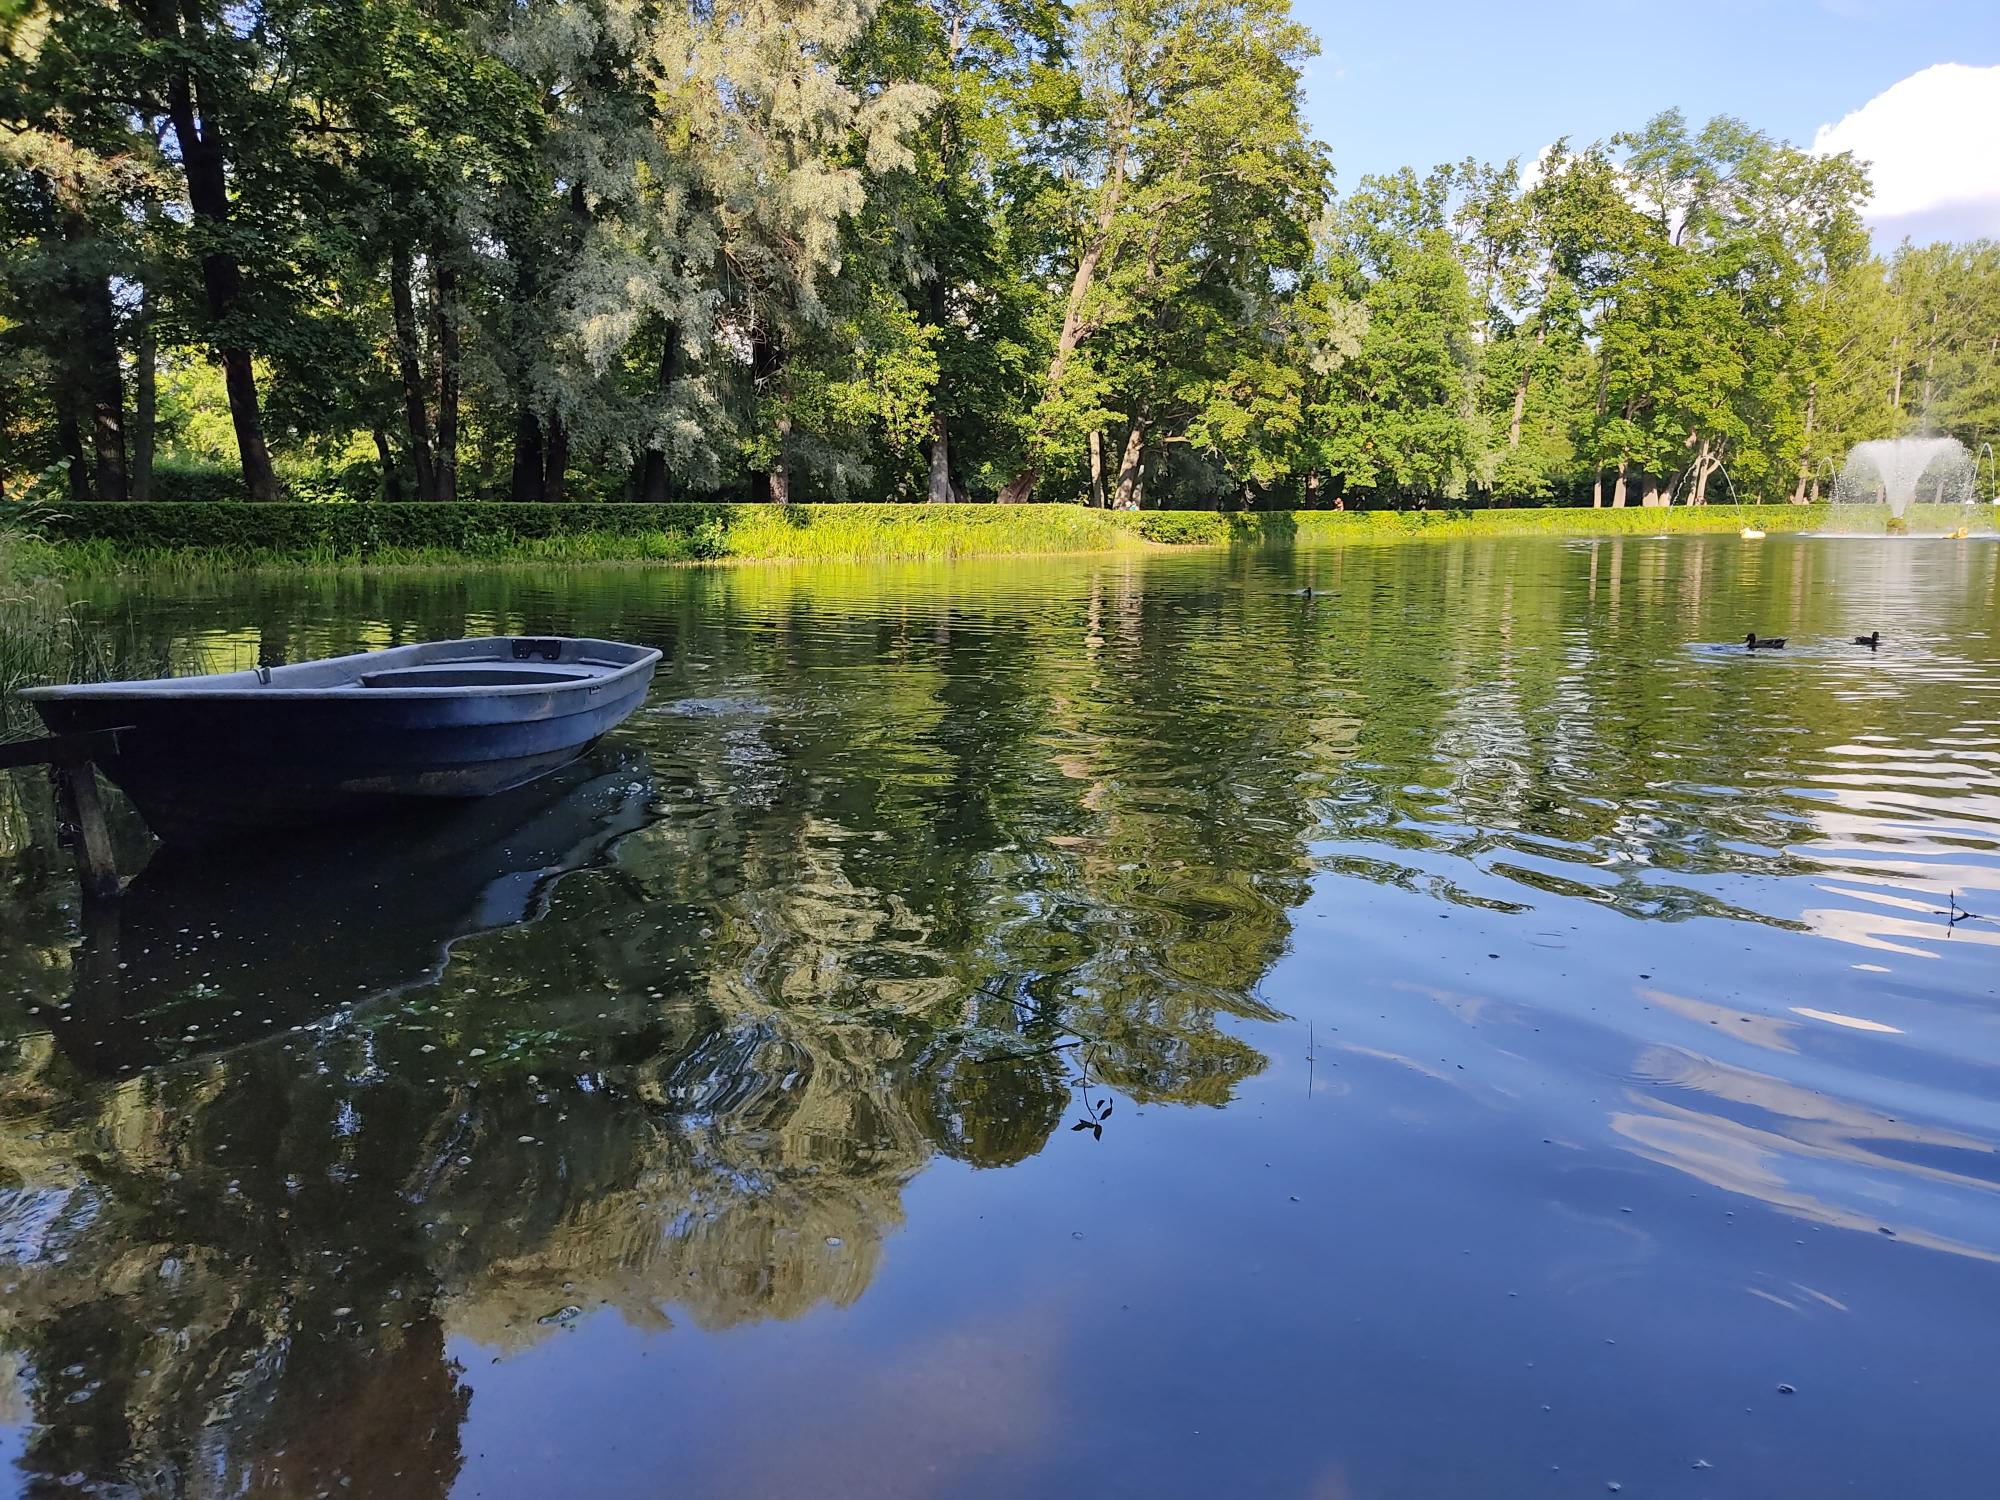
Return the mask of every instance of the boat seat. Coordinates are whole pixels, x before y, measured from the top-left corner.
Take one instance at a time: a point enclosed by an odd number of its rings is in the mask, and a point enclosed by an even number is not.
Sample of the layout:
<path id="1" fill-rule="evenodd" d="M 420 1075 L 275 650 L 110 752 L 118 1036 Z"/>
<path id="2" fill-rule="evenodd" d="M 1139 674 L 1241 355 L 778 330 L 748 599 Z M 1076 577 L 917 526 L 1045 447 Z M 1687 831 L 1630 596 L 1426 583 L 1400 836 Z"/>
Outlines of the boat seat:
<path id="1" fill-rule="evenodd" d="M 534 667 L 505 663 L 466 662 L 396 668 L 365 674 L 358 680 L 363 687 L 402 688 L 420 688 L 482 687 L 568 683 L 600 676 L 600 672 L 559 667 Z"/>

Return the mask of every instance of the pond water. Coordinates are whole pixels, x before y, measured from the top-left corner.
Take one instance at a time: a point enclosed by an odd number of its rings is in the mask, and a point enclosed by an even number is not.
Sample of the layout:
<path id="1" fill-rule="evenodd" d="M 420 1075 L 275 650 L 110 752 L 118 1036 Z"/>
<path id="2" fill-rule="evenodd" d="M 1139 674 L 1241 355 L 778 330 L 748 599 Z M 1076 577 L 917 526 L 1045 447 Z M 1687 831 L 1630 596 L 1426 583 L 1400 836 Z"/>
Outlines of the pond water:
<path id="1" fill-rule="evenodd" d="M 111 917 L 82 918 L 37 785 L 17 775 L 0 822 L 0 1489 L 26 1493 L 423 1496 L 929 1495 L 1720 1496 L 1985 1494 L 2000 1461 L 2000 653 L 1992 544 L 1687 538 L 1516 542 L 843 568 L 529 570 L 160 584 L 86 600 L 85 628 L 142 670 L 227 668 L 458 633 L 595 633 L 665 650 L 650 706 L 568 773 L 484 805 L 294 845 L 268 863 L 154 858 Z M 129 869 L 148 853 L 128 815 L 116 831 Z M 1791 637 L 1781 655 L 1737 646 L 1748 630 Z"/>

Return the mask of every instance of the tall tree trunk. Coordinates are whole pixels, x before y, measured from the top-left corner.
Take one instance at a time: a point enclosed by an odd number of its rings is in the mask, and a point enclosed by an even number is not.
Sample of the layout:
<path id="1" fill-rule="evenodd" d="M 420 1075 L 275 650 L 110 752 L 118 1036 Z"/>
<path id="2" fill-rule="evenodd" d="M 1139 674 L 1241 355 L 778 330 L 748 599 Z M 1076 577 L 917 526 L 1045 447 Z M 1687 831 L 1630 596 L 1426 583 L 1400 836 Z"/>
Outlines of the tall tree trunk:
<path id="1" fill-rule="evenodd" d="M 792 420 L 788 413 L 780 416 L 778 423 L 778 452 L 772 469 L 764 478 L 764 499 L 771 504 L 781 506 L 790 505 L 790 496 L 787 451 Z"/>
<path id="2" fill-rule="evenodd" d="M 932 504 L 949 503 L 953 498 L 950 476 L 949 441 L 946 416 L 941 406 L 934 405 L 932 418 L 927 499 Z"/>
<path id="3" fill-rule="evenodd" d="M 157 427 L 157 341 L 155 293 L 151 284 L 143 287 L 137 317 L 135 348 L 133 450 L 128 486 L 130 497 L 137 502 L 151 499 Z"/>
<path id="4" fill-rule="evenodd" d="M 1711 461 L 1711 440 L 1704 436 L 1700 441 L 1699 451 L 1695 463 L 1695 483 L 1690 503 L 1695 506 L 1706 505 L 1706 492 L 1709 479 L 1712 472 Z"/>
<path id="5" fill-rule="evenodd" d="M 1806 503 L 1808 485 L 1812 477 L 1811 471 L 1812 439 L 1814 430 L 1818 381 L 1813 381 L 1809 386 L 1807 403 L 1803 420 L 1803 440 L 1797 480 L 1791 503 L 1797 505 Z"/>
<path id="6" fill-rule="evenodd" d="M 221 351 L 225 382 L 248 497 L 254 501 L 276 501 L 279 497 L 279 486 L 263 434 L 252 360 L 248 351 L 238 348 Z"/>
<path id="7" fill-rule="evenodd" d="M 545 482 L 543 440 L 541 422 L 535 410 L 524 400 L 518 407 L 510 482 L 510 498 L 515 501 L 535 502 L 543 499 Z"/>
<path id="8" fill-rule="evenodd" d="M 545 465 L 542 498 L 547 503 L 561 503 L 565 498 L 570 449 L 570 432 L 562 412 L 552 401 L 546 423 Z M 581 180 L 570 183 L 567 199 L 569 213 L 564 229 L 564 246 L 572 260 L 581 253 L 585 232 L 591 218 L 585 190 Z"/>
<path id="9" fill-rule="evenodd" d="M 83 450 L 80 427 L 75 414 L 74 388 L 62 383 L 57 390 L 57 434 L 59 448 L 66 462 L 71 500 L 86 501 L 91 497 L 91 470 Z"/>
<path id="10" fill-rule="evenodd" d="M 1510 417 L 1508 447 L 1510 452 L 1519 447 L 1534 361 L 1543 345 L 1546 333 L 1546 319 L 1538 319 L 1533 351 L 1524 361 L 1515 389 Z"/>
<path id="11" fill-rule="evenodd" d="M 210 112 L 212 101 L 197 99 L 193 75 L 183 58 L 202 49 L 206 42 L 200 0 L 179 0 L 178 16 L 174 0 L 146 0 L 148 25 L 157 40 L 168 44 L 173 57 L 167 88 L 168 111 L 187 181 L 189 206 L 196 220 L 205 226 L 210 247 L 227 245 L 230 216 L 226 168 L 218 124 Z M 224 248 L 211 248 L 202 255 L 201 271 L 207 315 L 216 338 L 246 489 L 252 501 L 276 501 L 280 492 L 263 431 L 251 355 L 231 324 L 243 299 L 243 275 L 236 257 Z"/>
<path id="12" fill-rule="evenodd" d="M 432 453 L 432 432 L 427 410 L 412 286 L 413 258 L 408 245 L 398 242 L 392 251 L 390 286 L 396 358 L 403 394 L 410 455 L 418 500 L 435 501 L 438 496 Z"/>
<path id="13" fill-rule="evenodd" d="M 944 373 L 941 366 L 931 393 L 932 410 L 927 501 L 936 504 L 949 502 L 954 498 L 950 474 L 950 450 Z M 946 321 L 946 288 L 942 274 L 932 274 L 927 285 L 927 303 L 930 327 L 942 329 Z"/>
<path id="14" fill-rule="evenodd" d="M 1592 443 L 1594 465 L 1593 472 L 1593 508 L 1602 508 L 1604 457 L 1602 446 L 1602 428 L 1608 403 L 1608 366 L 1601 357 L 1597 362 L 1597 375 Z"/>
<path id="15" fill-rule="evenodd" d="M 565 497 L 567 470 L 569 458 L 569 429 L 559 410 L 552 409 L 546 424 L 545 471 L 542 499 L 550 503 L 561 503 Z"/>
<path id="16" fill-rule="evenodd" d="M 383 487 L 384 499 L 392 504 L 403 500 L 402 486 L 393 448 L 383 427 L 378 422 L 373 429 L 373 436 L 383 477 Z"/>
<path id="17" fill-rule="evenodd" d="M 1136 414 L 1128 433 L 1121 460 L 1116 485 L 1116 504 L 1119 509 L 1136 508 L 1143 503 L 1143 449 L 1146 427 L 1145 414 Z"/>
<path id="18" fill-rule="evenodd" d="M 515 272 L 510 294 L 511 374 L 517 408 L 509 494 L 515 501 L 534 502 L 544 499 L 546 459 L 540 405 L 532 378 L 534 365 L 529 335 L 540 292 L 539 268 L 541 252 L 539 241 L 524 230 L 506 239 L 507 253 Z"/>
<path id="19" fill-rule="evenodd" d="M 1124 195 L 1132 120 L 1129 110 L 1114 121 L 1111 152 L 1092 233 L 1075 268 L 1065 306 L 1064 320 L 1045 380 L 1044 395 L 1055 393 L 1079 344 L 1092 332 L 1083 319 L 1084 306 L 1097 278 L 1110 242 L 1111 230 Z M 1043 453 L 1050 434 L 1039 430 L 1032 436 L 1027 460 L 1022 470 L 1005 486 L 998 499 L 1015 504 L 1027 500 L 1038 480 Z"/>
<path id="20" fill-rule="evenodd" d="M 649 446 L 641 458 L 636 498 L 643 503 L 658 504 L 667 501 L 669 482 L 666 452 L 657 446 Z M 680 373 L 682 356 L 682 334 L 678 321 L 669 321 L 665 329 L 656 379 L 656 390 L 663 399 L 671 390 Z"/>
<path id="21" fill-rule="evenodd" d="M 108 279 L 100 275 L 77 276 L 75 284 L 79 316 L 79 353 L 81 384 L 89 415 L 93 464 L 93 488 L 97 499 L 120 501 L 128 498 L 122 379 L 116 336 L 115 314 Z"/>
<path id="22" fill-rule="evenodd" d="M 1613 508 L 1625 508 L 1626 502 L 1629 455 L 1621 446 L 1612 504 Z M 1636 397 L 1628 397 L 1623 408 L 1623 422 L 1630 424 L 1636 409 Z M 1605 395 L 1600 391 L 1600 416 Z"/>
<path id="23" fill-rule="evenodd" d="M 787 452 L 791 423 L 790 414 L 781 411 L 777 426 L 776 455 L 769 470 L 752 476 L 752 501 L 783 505 L 789 503 Z M 752 333 L 752 385 L 759 393 L 775 384 L 783 364 L 783 355 L 776 341 L 760 330 Z"/>
<path id="24" fill-rule="evenodd" d="M 437 412 L 434 478 L 436 498 L 444 503 L 458 499 L 458 440 L 461 379 L 461 352 L 457 305 L 457 272 L 449 258 L 447 244 L 442 234 L 434 239 L 431 252 L 434 335 L 437 375 Z"/>
<path id="25" fill-rule="evenodd" d="M 1103 432 L 1094 427 L 1089 434 L 1090 505 L 1096 508 L 1105 508 L 1107 501 L 1104 472 Z"/>
<path id="26" fill-rule="evenodd" d="M 1926 348 L 1926 358 L 1922 400 L 1922 418 L 1926 426 L 1929 422 L 1932 406 L 1938 315 L 1937 308 L 1932 308 L 1930 333 Z"/>

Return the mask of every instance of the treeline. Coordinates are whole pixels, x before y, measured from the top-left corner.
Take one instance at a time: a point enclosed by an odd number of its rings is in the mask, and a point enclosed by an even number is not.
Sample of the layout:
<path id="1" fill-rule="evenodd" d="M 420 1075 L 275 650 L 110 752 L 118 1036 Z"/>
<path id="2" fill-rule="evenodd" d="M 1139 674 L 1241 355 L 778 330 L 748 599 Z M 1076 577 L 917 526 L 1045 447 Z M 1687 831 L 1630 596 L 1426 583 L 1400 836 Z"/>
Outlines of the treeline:
<path id="1" fill-rule="evenodd" d="M 1519 161 L 1365 177 L 1344 194 L 1302 121 L 1299 67 L 1316 45 L 1282 0 L 714 0 L 691 6 L 637 0 L 8 0 L 0 5 L 0 402 L 5 493 L 117 499 L 212 492 L 215 465 L 241 494 L 427 499 L 1081 499 L 1103 504 L 1635 503 L 1665 497 L 1809 498 L 1852 441 L 1923 426 L 1984 442 L 2000 430 L 2000 250 L 1988 243 L 1869 254 L 1863 168 L 1782 145 L 1725 117 L 1697 130 L 1672 112 L 1627 135 Z"/>

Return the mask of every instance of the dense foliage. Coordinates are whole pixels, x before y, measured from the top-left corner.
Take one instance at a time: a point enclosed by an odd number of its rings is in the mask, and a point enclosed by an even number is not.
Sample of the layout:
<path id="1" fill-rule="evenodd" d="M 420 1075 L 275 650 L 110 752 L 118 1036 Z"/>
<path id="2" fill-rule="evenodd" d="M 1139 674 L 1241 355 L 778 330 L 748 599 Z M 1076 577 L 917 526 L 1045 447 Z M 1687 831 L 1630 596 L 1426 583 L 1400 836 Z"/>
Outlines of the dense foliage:
<path id="1" fill-rule="evenodd" d="M 1851 441 L 1925 427 L 1981 443 L 2000 433 L 2000 247 L 1939 245 L 1871 256 L 1860 222 L 1866 173 L 1847 156 L 1814 157 L 1722 118 L 1696 129 L 1674 112 L 1587 148 L 1559 142 L 1536 161 L 1404 171 L 1334 192 L 1331 157 L 1302 124 L 1300 66 L 1316 45 L 1281 0 L 728 0 L 692 7 L 647 0 L 19 0 L 0 6 L 0 477 L 8 493 L 139 500 L 215 492 L 175 478 L 224 466 L 245 498 L 589 501 L 1048 498 L 1114 504 L 1516 503 L 1812 496 Z"/>

